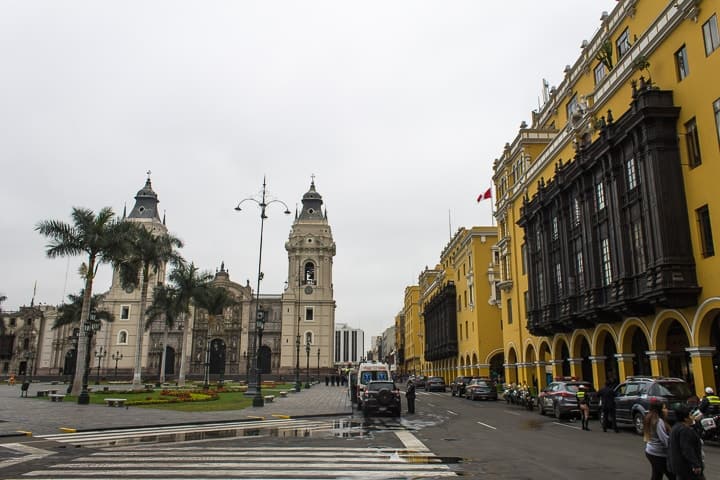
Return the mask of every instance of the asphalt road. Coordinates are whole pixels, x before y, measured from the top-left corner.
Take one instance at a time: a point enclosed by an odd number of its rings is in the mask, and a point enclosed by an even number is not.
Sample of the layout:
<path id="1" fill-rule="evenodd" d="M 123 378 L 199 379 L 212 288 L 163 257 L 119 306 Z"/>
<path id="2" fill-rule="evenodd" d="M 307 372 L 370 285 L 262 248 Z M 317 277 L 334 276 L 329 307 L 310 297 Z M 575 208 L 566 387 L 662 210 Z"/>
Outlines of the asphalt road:
<path id="1" fill-rule="evenodd" d="M 451 397 L 449 393 L 418 393 L 415 416 L 365 418 L 359 413 L 346 417 L 283 421 L 261 428 L 251 428 L 245 424 L 243 433 L 221 432 L 170 434 L 157 427 L 158 436 L 141 438 L 134 432 L 99 445 L 90 436 L 85 443 L 76 441 L 64 443 L 47 438 L 24 438 L 14 451 L 6 451 L 0 459 L 37 457 L 0 470 L 0 478 L 18 478 L 28 473 L 45 478 L 70 478 L 76 469 L 87 469 L 86 478 L 134 478 L 133 471 L 145 478 L 185 478 L 199 462 L 212 462 L 215 477 L 244 478 L 256 468 L 256 479 L 273 467 L 284 478 L 306 478 L 299 473 L 314 464 L 314 478 L 356 478 L 420 478 L 417 472 L 425 472 L 424 478 L 440 478 L 453 473 L 466 478 L 555 480 L 634 479 L 649 477 L 649 464 L 644 456 L 642 438 L 629 431 L 603 433 L 597 421 L 590 422 L 591 432 L 582 431 L 576 422 L 562 422 L 502 402 L 483 402 Z M 720 446 L 706 445 L 707 478 L 720 478 Z M 397 452 L 426 448 L 431 458 L 407 456 L 397 459 Z"/>
<path id="2" fill-rule="evenodd" d="M 533 479 L 634 479 L 650 477 L 650 466 L 644 455 L 644 443 L 641 437 L 627 430 L 603 432 L 598 421 L 591 421 L 589 432 L 582 430 L 578 422 L 558 421 L 552 417 L 539 415 L 538 410 L 530 411 L 501 401 L 495 402 L 475 401 L 451 397 L 449 393 L 418 395 L 417 412 L 423 412 L 444 420 L 415 433 L 437 456 L 454 456 L 463 458 L 458 468 L 472 478 Z M 720 447 L 716 445 L 705 445 L 707 478 L 720 478 Z"/>

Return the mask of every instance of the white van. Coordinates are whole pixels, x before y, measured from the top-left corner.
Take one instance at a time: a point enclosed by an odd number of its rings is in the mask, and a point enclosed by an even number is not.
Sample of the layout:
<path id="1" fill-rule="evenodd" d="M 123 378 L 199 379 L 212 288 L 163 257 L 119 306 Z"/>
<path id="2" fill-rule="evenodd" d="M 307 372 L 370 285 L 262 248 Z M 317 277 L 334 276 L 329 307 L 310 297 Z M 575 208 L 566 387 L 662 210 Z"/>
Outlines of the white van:
<path id="1" fill-rule="evenodd" d="M 356 376 L 356 384 L 350 386 L 355 390 L 351 392 L 357 402 L 359 410 L 362 408 L 361 393 L 366 387 L 368 382 L 374 380 L 382 380 L 387 381 L 392 380 L 389 367 L 386 363 L 366 362 L 359 365 Z"/>

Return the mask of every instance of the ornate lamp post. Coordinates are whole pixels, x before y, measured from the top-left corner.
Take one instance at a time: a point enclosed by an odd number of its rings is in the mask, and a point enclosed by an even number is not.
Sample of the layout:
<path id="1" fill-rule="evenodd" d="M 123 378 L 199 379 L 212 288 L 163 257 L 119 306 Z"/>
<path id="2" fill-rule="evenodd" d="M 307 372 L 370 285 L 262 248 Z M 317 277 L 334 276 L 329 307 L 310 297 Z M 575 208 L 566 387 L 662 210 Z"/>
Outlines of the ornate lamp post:
<path id="1" fill-rule="evenodd" d="M 85 367 L 83 378 L 82 390 L 78 398 L 78 404 L 85 405 L 89 404 L 90 399 L 88 389 L 88 378 L 90 367 L 90 349 L 93 335 L 100 329 L 100 321 L 96 319 L 96 313 L 94 309 L 90 311 L 88 320 L 84 324 L 84 330 L 87 340 L 84 363 Z"/>
<path id="2" fill-rule="evenodd" d="M 25 377 L 25 382 L 31 383 L 32 379 L 32 369 L 33 365 L 32 364 L 35 357 L 35 353 L 31 350 L 26 350 L 23 355 L 26 362 Z"/>
<path id="3" fill-rule="evenodd" d="M 262 370 L 260 367 L 260 352 L 262 345 L 262 337 L 264 329 L 266 311 L 258 309 L 256 313 L 256 327 L 258 346 L 256 353 L 255 363 L 256 367 L 256 383 L 257 387 L 256 392 L 253 398 L 253 407 L 260 407 L 264 406 L 264 398 L 262 395 L 262 386 L 261 376 Z"/>
<path id="4" fill-rule="evenodd" d="M 318 348 L 317 353 L 317 381 L 320 382 L 320 348 Z"/>
<path id="5" fill-rule="evenodd" d="M 117 376 L 118 362 L 123 358 L 123 354 L 118 351 L 116 353 L 111 355 L 111 357 L 115 362 L 114 375 L 114 379 L 117 380 Z"/>
<path id="6" fill-rule="evenodd" d="M 264 221 L 267 217 L 266 212 L 267 207 L 274 203 L 279 203 L 285 206 L 284 214 L 288 215 L 291 213 L 287 205 L 282 201 L 277 199 L 269 200 L 266 199 L 266 182 L 264 177 L 260 200 L 252 197 L 245 198 L 239 202 L 235 208 L 236 211 L 241 211 L 241 206 L 244 202 L 249 201 L 256 203 L 260 208 L 260 221 L 261 219 L 259 250 L 258 269 L 255 311 L 256 309 L 256 320 L 259 316 L 260 290 L 260 285 L 263 275 L 261 267 L 262 263 L 262 249 L 263 243 Z M 260 374 L 257 362 L 259 356 L 258 351 L 258 334 L 262 334 L 257 328 L 259 321 L 256 324 L 255 336 L 249 358 L 254 360 L 254 368 L 258 381 L 260 378 Z M 260 393 L 261 387 L 259 383 L 254 386 L 249 384 L 246 395 L 254 395 L 253 406 L 264 406 L 263 398 Z M 261 401 L 260 405 L 254 405 Z M 263 318 L 263 328 L 264 326 L 264 316 Z"/>
<path id="7" fill-rule="evenodd" d="M 310 388 L 309 366 L 309 357 L 311 348 L 310 341 L 310 337 L 308 336 L 306 340 L 306 344 L 305 346 L 307 363 L 306 368 L 306 377 L 305 388 Z"/>
<path id="8" fill-rule="evenodd" d="M 103 347 L 101 345 L 96 351 L 94 355 L 98 360 L 98 362 L 96 380 L 95 384 L 98 385 L 100 384 L 100 376 L 101 360 L 105 357 L 107 356 L 107 351 L 104 351 Z"/>

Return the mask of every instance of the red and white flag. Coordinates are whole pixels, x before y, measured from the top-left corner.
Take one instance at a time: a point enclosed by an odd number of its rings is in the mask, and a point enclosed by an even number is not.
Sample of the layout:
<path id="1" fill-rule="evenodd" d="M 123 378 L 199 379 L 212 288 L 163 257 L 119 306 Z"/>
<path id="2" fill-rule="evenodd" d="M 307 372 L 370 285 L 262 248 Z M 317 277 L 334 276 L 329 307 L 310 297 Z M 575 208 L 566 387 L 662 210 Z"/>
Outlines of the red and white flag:
<path id="1" fill-rule="evenodd" d="M 491 192 L 491 188 L 488 188 L 484 193 L 480 194 L 477 198 L 477 202 L 481 202 L 483 200 L 487 199 L 491 199 L 492 195 Z"/>

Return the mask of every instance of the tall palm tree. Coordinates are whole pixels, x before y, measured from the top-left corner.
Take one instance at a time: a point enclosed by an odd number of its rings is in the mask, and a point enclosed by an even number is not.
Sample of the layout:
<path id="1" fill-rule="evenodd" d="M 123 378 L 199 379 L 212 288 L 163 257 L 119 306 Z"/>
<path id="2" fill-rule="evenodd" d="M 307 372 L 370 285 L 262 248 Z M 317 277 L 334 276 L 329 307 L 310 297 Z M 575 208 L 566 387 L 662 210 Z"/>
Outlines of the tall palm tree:
<path id="1" fill-rule="evenodd" d="M 0 295 L 0 314 L 2 311 L 1 305 L 7 300 L 7 297 L 4 295 Z M 0 321 L 0 334 L 3 334 L 4 332 L 4 322 Z"/>
<path id="2" fill-rule="evenodd" d="M 66 325 L 71 325 L 75 323 L 80 323 L 82 312 L 82 305 L 85 291 L 81 290 L 78 295 L 72 294 L 67 295 L 68 303 L 65 303 L 58 308 L 58 314 L 50 329 L 56 329 Z M 114 316 L 110 311 L 104 310 L 98 308 L 102 300 L 103 296 L 99 294 L 94 294 L 91 299 L 91 310 L 96 310 L 96 318 L 108 322 L 114 322 Z"/>
<path id="3" fill-rule="evenodd" d="M 124 255 L 126 243 L 127 222 L 122 222 L 117 219 L 111 208 L 105 207 L 95 214 L 92 210 L 74 207 L 71 214 L 72 224 L 56 220 L 40 221 L 34 229 L 50 239 L 46 247 L 46 254 L 50 258 L 87 254 L 85 282 L 80 320 L 80 336 L 78 344 L 77 357 L 83 359 L 86 353 L 85 324 L 90 314 L 93 283 L 98 267 L 103 263 L 116 263 Z M 79 395 L 86 366 L 83 361 L 76 369 L 71 391 L 72 395 Z"/>
<path id="4" fill-rule="evenodd" d="M 142 382 L 142 344 L 149 287 L 149 282 L 152 275 L 157 275 L 156 282 L 161 285 L 164 279 L 159 278 L 168 262 L 177 263 L 182 261 L 180 256 L 175 249 L 183 246 L 182 241 L 168 233 L 156 234 L 139 224 L 131 223 L 132 231 L 128 253 L 120 265 L 120 279 L 123 286 L 141 287 L 140 310 L 140 318 L 138 322 L 134 364 L 133 389 L 140 389 Z"/>
<path id="5" fill-rule="evenodd" d="M 175 266 L 169 275 L 169 280 L 174 287 L 178 290 L 178 298 L 180 310 L 180 315 L 183 325 L 181 351 L 180 369 L 178 379 L 178 386 L 184 386 L 185 382 L 186 368 L 186 354 L 185 350 L 189 329 L 189 324 L 188 317 L 190 309 L 190 305 L 212 278 L 212 274 L 208 272 L 200 272 L 198 268 L 192 262 L 189 264 L 182 262 Z"/>
<path id="6" fill-rule="evenodd" d="M 145 329 L 149 329 L 152 323 L 159 318 L 163 318 L 163 346 L 161 358 L 160 373 L 159 382 L 165 383 L 165 375 L 166 355 L 168 342 L 169 330 L 173 328 L 180 314 L 181 306 L 179 302 L 179 290 L 163 285 L 158 285 L 154 290 L 152 303 L 148 308 L 146 312 L 147 318 Z"/>
<path id="7" fill-rule="evenodd" d="M 215 286 L 209 284 L 204 288 L 200 289 L 195 299 L 195 306 L 206 310 L 208 314 L 208 343 L 211 335 L 211 332 L 217 324 L 217 317 L 222 315 L 225 309 L 240 304 L 225 288 Z M 210 347 L 209 342 L 206 348 Z"/>

